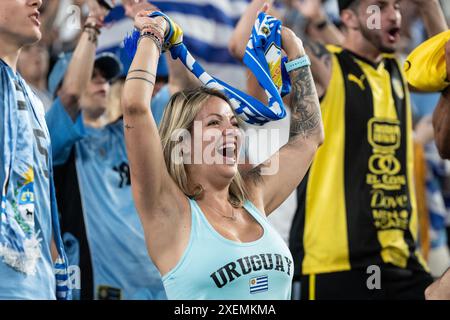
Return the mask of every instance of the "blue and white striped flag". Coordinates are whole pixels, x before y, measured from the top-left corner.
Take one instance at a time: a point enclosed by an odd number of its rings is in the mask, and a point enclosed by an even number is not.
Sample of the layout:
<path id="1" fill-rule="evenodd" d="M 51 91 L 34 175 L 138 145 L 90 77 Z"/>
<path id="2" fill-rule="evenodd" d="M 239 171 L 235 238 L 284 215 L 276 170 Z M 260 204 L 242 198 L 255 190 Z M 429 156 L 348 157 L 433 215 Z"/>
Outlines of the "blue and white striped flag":
<path id="1" fill-rule="evenodd" d="M 290 80 L 283 63 L 286 58 L 281 56 L 281 22 L 274 18 L 262 12 L 257 16 L 245 53 L 244 62 L 255 76 L 267 95 L 267 105 L 242 91 L 231 86 L 225 82 L 208 74 L 189 52 L 184 42 L 183 31 L 171 18 L 160 12 L 152 12 L 149 17 L 163 16 L 169 24 L 169 31 L 165 38 L 164 49 L 170 49 L 172 59 L 178 59 L 207 87 L 219 90 L 229 97 L 230 103 L 239 117 L 249 124 L 262 125 L 268 122 L 282 119 L 287 115 L 281 96 L 288 94 L 290 90 Z M 140 34 L 135 28 L 132 33 L 124 39 L 125 49 L 131 57 L 135 55 Z M 267 53 L 271 48 L 276 48 L 268 57 Z"/>
<path id="2" fill-rule="evenodd" d="M 249 284 L 249 289 L 251 294 L 254 294 L 262 292 L 268 291 L 269 286 L 268 283 L 268 276 L 266 275 L 262 275 L 264 276 L 261 276 L 250 279 Z"/>
<path id="3" fill-rule="evenodd" d="M 155 0 L 150 2 L 176 21 L 184 31 L 184 42 L 194 56 L 210 74 L 213 74 L 227 83 L 242 90 L 246 89 L 246 72 L 245 67 L 231 56 L 228 50 L 228 43 L 235 26 L 251 0 Z M 127 59 L 125 55 L 121 55 L 120 47 L 124 38 L 133 27 L 133 21 L 125 16 L 123 5 L 117 5 L 105 20 L 107 24 L 99 38 L 99 51 L 109 51 L 115 53 L 122 58 Z M 128 67 L 127 61 L 122 60 L 123 65 Z"/>

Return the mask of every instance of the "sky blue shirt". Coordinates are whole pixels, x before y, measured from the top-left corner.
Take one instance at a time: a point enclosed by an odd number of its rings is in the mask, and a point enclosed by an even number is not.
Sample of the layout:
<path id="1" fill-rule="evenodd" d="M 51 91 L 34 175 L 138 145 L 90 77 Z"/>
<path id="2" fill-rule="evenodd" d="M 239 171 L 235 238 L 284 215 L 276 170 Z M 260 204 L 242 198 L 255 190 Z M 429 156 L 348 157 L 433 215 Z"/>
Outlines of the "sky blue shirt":
<path id="1" fill-rule="evenodd" d="M 94 289 L 97 293 L 99 286 L 106 286 L 121 289 L 122 299 L 165 299 L 166 297 L 159 272 L 150 259 L 145 242 L 143 229 L 133 202 L 130 181 L 130 174 L 123 130 L 123 121 L 119 120 L 102 128 L 97 129 L 89 127 L 84 127 L 81 115 L 74 123 L 67 114 L 59 98 L 54 103 L 47 115 L 47 120 L 52 138 L 55 163 L 64 163 L 70 153 L 71 148 L 75 146 L 76 166 L 88 242 L 90 250 L 93 270 Z"/>
<path id="2" fill-rule="evenodd" d="M 239 243 L 225 238 L 215 230 L 205 217 L 195 200 L 189 200 L 191 211 L 191 232 L 188 245 L 182 257 L 176 267 L 163 276 L 163 282 L 169 299 L 194 300 L 286 300 L 291 298 L 291 286 L 294 268 L 292 256 L 286 244 L 268 221 L 251 202 L 246 201 L 244 207 L 247 211 L 262 227 L 264 232 L 262 237 L 253 242 Z"/>
<path id="3" fill-rule="evenodd" d="M 4 256 L 0 258 L 0 299 L 56 299 L 55 292 L 56 286 L 50 249 L 52 233 L 52 220 L 50 196 L 50 190 L 51 176 L 49 168 L 51 164 L 49 157 L 50 139 L 44 118 L 44 109 L 41 101 L 34 95 L 21 78 L 10 69 L 7 65 L 0 61 L 1 75 L 1 90 L 12 90 L 15 86 L 16 105 L 12 106 L 15 110 L 10 109 L 13 113 L 17 112 L 17 123 L 4 125 L 5 110 L 11 107 L 7 105 L 7 101 L 3 98 L 0 114 L 0 123 L 1 127 L 0 142 L 2 153 L 0 160 L 0 167 L 4 168 L 6 152 L 9 148 L 6 144 L 14 143 L 15 154 L 12 163 L 12 169 L 9 177 L 6 198 L 6 209 L 9 217 L 13 217 L 10 223 L 17 224 L 24 233 L 28 235 L 35 234 L 40 241 L 40 251 L 34 273 L 27 274 L 16 270 L 4 263 Z M 12 125 L 16 125 L 17 135 L 15 141 L 5 141 L 4 136 L 5 130 L 12 130 Z M 10 88 L 6 87 L 11 79 L 14 84 Z M 5 215 L 0 216 L 5 221 Z M 5 181 L 0 181 L 2 186 Z"/>

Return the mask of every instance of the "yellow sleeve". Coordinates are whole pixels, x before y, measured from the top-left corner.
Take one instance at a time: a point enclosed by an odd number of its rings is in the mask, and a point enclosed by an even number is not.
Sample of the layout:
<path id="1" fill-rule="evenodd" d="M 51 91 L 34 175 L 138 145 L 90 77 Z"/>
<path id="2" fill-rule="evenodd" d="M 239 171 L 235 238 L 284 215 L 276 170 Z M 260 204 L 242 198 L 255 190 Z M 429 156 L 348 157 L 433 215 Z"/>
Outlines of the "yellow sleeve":
<path id="1" fill-rule="evenodd" d="M 419 90 L 429 92 L 443 91 L 450 84 L 447 80 L 447 76 L 445 54 L 445 45 L 450 39 L 450 29 L 437 35 L 429 39 L 416 48 L 407 58 L 404 65 L 404 69 L 408 83 Z"/>

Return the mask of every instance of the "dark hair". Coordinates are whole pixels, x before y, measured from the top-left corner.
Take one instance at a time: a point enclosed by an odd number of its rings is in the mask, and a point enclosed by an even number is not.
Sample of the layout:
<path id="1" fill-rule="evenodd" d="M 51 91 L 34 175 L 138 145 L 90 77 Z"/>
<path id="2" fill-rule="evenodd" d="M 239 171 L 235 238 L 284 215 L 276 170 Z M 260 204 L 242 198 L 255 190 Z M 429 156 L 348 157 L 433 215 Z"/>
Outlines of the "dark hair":
<path id="1" fill-rule="evenodd" d="M 357 12 L 357 11 L 360 5 L 361 1 L 362 0 L 355 0 L 348 6 L 348 10 L 349 9 L 355 12 L 356 14 Z"/>
<path id="2" fill-rule="evenodd" d="M 339 0 L 338 2 L 339 10 L 339 11 L 341 14 L 343 10 L 348 9 L 355 11 L 358 7 L 360 3 L 360 0 Z"/>

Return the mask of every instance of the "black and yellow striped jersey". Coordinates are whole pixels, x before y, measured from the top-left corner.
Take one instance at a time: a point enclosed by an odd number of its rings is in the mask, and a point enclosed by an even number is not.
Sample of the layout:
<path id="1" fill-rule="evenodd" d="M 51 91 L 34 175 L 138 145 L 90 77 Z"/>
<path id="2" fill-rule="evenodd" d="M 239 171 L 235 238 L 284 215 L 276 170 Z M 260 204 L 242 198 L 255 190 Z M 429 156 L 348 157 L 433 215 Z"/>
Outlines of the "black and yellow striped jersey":
<path id="1" fill-rule="evenodd" d="M 318 151 L 307 175 L 298 188 L 298 206 L 290 234 L 290 246 L 295 261 L 296 275 L 335 272 L 389 263 L 402 268 L 421 269 L 425 266 L 415 247 L 418 223 L 413 182 L 413 159 L 411 114 L 408 90 L 398 62 L 393 56 L 386 55 L 380 63 L 375 65 L 348 51 L 330 45 L 329 50 L 332 54 L 332 75 L 326 94 L 321 103 L 325 134 L 325 142 Z"/>

